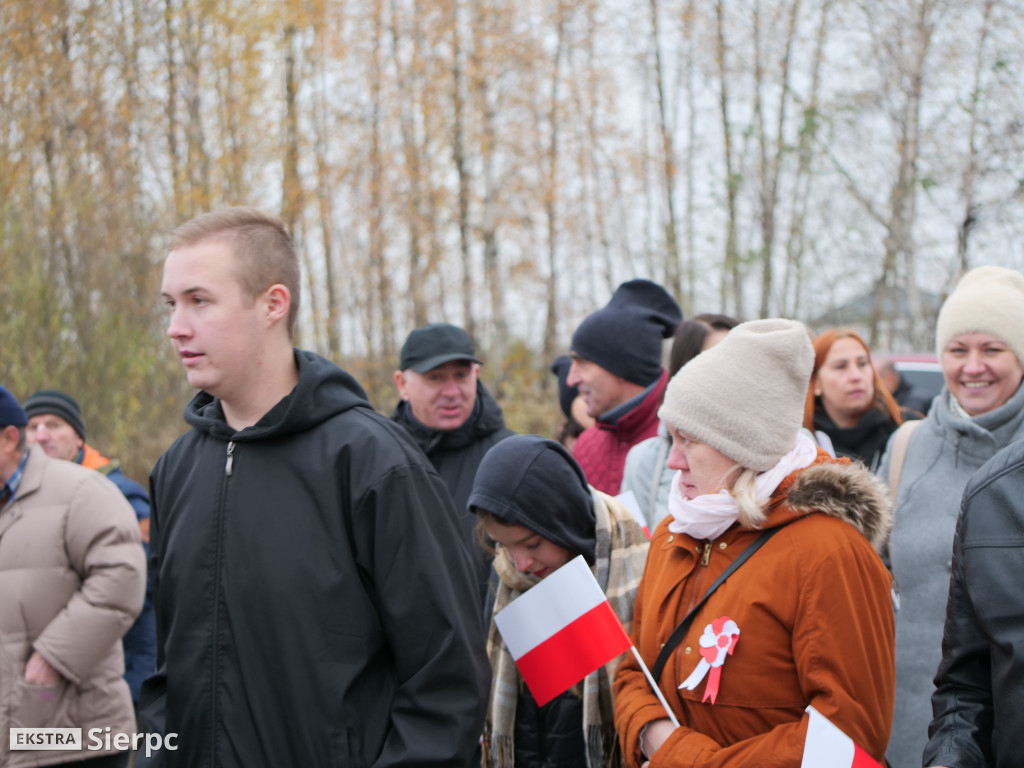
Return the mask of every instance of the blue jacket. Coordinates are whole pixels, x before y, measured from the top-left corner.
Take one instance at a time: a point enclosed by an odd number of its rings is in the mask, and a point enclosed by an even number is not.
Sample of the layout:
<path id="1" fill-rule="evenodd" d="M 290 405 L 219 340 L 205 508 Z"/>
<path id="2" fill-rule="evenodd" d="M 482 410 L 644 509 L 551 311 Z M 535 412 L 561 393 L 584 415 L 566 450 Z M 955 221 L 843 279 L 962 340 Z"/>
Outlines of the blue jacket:
<path id="1" fill-rule="evenodd" d="M 146 594 L 143 608 L 135 622 L 122 639 L 124 652 L 125 678 L 129 685 L 133 702 L 137 705 L 141 686 L 144 679 L 154 673 L 156 666 L 156 638 L 155 615 L 152 602 L 151 579 L 147 576 Z M 124 474 L 117 461 L 112 461 L 101 456 L 91 446 L 85 446 L 79 456 L 77 462 L 104 474 L 122 493 L 133 509 L 139 523 L 150 518 L 150 499 L 144 487 Z M 143 546 L 148 558 L 148 537 L 143 536 Z"/>
<path id="2" fill-rule="evenodd" d="M 143 680 L 155 672 L 156 666 L 156 634 L 155 615 L 152 600 L 151 580 L 147 576 L 146 596 L 143 608 L 135 622 L 122 639 L 125 658 L 125 677 L 131 690 L 133 702 L 138 703 L 140 690 Z M 119 467 L 110 472 L 107 476 L 122 492 L 133 508 L 139 521 L 149 518 L 149 497 L 142 485 L 125 476 Z M 148 557 L 148 541 L 142 543 Z"/>

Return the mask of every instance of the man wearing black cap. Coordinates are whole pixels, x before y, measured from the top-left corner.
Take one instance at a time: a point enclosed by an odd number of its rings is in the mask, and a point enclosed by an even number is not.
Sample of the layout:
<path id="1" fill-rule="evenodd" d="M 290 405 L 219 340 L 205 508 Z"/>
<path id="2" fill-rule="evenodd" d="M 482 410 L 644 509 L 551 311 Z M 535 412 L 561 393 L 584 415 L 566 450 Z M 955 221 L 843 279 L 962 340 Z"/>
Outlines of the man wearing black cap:
<path id="1" fill-rule="evenodd" d="M 26 449 L 27 415 L 8 390 L 0 385 L 0 629 L 3 641 L 0 666 L 5 702 L 0 709 L 0 763 L 8 767 L 61 765 L 100 768 L 120 768 L 128 764 L 129 753 L 94 749 L 85 737 L 91 731 L 130 735 L 136 731 L 130 690 L 122 675 L 124 670 L 120 639 L 138 614 L 145 592 L 145 559 L 133 510 L 114 485 L 94 471 L 48 457 L 41 448 Z M 10 730 L 14 728 L 72 728 L 81 729 L 83 751 L 76 754 L 64 750 L 14 751 Z"/>
<path id="2" fill-rule="evenodd" d="M 118 487 L 135 512 L 144 548 L 148 551 L 150 506 L 148 493 L 142 486 L 124 474 L 118 461 L 109 459 L 85 442 L 86 427 L 78 402 L 65 392 L 54 389 L 38 390 L 27 398 L 24 406 L 28 418 L 27 441 L 29 446 L 38 444 L 49 457 L 72 462 L 100 472 Z M 136 621 L 122 639 L 125 661 L 125 678 L 129 683 L 133 700 L 137 704 L 142 681 L 156 670 L 156 639 L 155 616 L 148 588 L 145 604 Z"/>
<path id="3" fill-rule="evenodd" d="M 657 434 L 659 409 L 669 377 L 662 366 L 662 340 L 671 337 L 683 318 L 679 306 L 663 287 L 648 280 L 637 279 L 620 284 L 607 305 L 586 317 L 573 335 L 571 349 L 573 363 L 566 383 L 577 386 L 587 405 L 587 413 L 598 421 L 580 435 L 574 447 L 574 455 L 593 487 L 613 495 L 619 493 L 626 455 L 630 447 Z"/>
<path id="4" fill-rule="evenodd" d="M 393 376 L 401 398 L 391 417 L 406 429 L 434 465 L 452 496 L 466 542 L 475 555 L 481 604 L 486 601 L 490 562 L 474 537 L 475 519 L 468 513 L 466 505 L 480 461 L 491 446 L 514 433 L 506 427 L 500 407 L 478 379 L 479 364 L 472 340 L 463 329 L 447 323 L 434 323 L 412 330 L 402 348 L 399 368 Z"/>

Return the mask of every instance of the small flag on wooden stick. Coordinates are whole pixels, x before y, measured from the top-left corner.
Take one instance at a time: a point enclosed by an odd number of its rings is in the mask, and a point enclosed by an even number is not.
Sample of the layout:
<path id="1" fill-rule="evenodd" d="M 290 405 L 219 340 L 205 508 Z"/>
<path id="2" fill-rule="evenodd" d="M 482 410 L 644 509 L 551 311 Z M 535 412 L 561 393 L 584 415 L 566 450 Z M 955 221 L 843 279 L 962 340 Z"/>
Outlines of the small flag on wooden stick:
<path id="1" fill-rule="evenodd" d="M 543 705 L 600 667 L 632 647 L 631 641 L 582 556 L 578 556 L 513 601 L 495 616 L 496 625 L 525 682 L 539 705 Z"/>

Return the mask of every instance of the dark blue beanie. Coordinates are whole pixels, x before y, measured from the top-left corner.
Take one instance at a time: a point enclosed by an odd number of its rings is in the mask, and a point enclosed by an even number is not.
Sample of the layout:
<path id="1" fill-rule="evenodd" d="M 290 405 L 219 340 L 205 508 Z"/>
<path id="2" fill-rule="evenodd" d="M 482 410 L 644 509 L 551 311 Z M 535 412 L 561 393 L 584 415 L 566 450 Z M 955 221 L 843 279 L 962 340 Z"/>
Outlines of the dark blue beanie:
<path id="1" fill-rule="evenodd" d="M 582 554 L 588 562 L 593 563 L 596 540 L 595 517 L 591 495 L 584 473 L 568 451 L 558 443 L 535 435 L 515 435 L 499 442 L 486 453 L 478 468 L 467 504 L 469 511 L 483 510 L 504 522 L 523 526 L 575 554 Z"/>
<path id="2" fill-rule="evenodd" d="M 632 383 L 646 387 L 658 379 L 662 371 L 662 339 L 671 337 L 682 320 L 682 313 L 676 301 L 663 287 L 649 280 L 637 279 L 620 284 L 608 304 L 585 318 L 573 335 L 571 349 L 573 353 Z"/>
<path id="3" fill-rule="evenodd" d="M 27 425 L 28 418 L 24 410 L 13 395 L 4 387 L 0 384 L 0 427 L 12 426 L 23 427 Z"/>

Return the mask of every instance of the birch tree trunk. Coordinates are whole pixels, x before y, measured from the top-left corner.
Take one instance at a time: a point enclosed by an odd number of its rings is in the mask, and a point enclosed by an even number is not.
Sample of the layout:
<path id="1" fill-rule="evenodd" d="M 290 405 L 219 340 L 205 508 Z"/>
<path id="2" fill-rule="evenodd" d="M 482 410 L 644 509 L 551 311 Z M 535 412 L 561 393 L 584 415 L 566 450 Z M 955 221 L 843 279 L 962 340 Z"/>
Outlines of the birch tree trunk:
<path id="1" fill-rule="evenodd" d="M 676 165 L 673 130 L 668 114 L 665 80 L 663 71 L 659 25 L 659 13 L 658 0 L 649 0 L 649 7 L 651 30 L 651 39 L 654 61 L 654 77 L 659 120 L 658 127 L 661 141 L 662 157 L 662 171 L 666 210 L 664 216 L 665 248 L 663 258 L 664 279 L 669 292 L 678 297 L 682 292 L 682 281 L 677 233 L 675 193 L 676 177 Z"/>
<path id="2" fill-rule="evenodd" d="M 745 314 L 741 279 L 740 259 L 737 243 L 737 198 L 740 180 L 735 168 L 732 128 L 729 111 L 730 102 L 729 85 L 730 75 L 728 69 L 725 36 L 725 15 L 724 0 L 716 0 L 716 61 L 718 70 L 720 118 L 722 129 L 725 175 L 726 218 L 725 249 L 720 298 L 723 311 L 727 311 L 730 298 L 733 315 L 743 318 Z"/>

